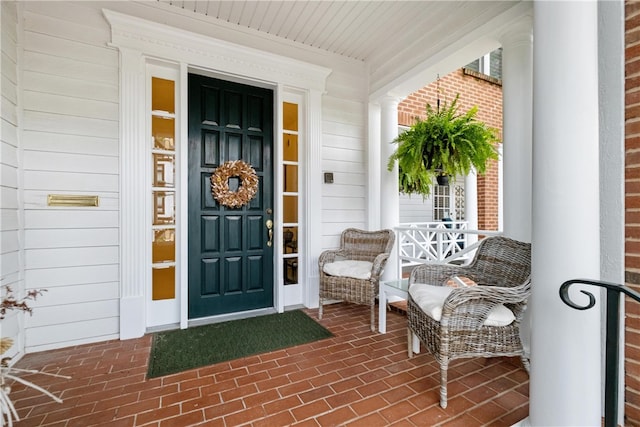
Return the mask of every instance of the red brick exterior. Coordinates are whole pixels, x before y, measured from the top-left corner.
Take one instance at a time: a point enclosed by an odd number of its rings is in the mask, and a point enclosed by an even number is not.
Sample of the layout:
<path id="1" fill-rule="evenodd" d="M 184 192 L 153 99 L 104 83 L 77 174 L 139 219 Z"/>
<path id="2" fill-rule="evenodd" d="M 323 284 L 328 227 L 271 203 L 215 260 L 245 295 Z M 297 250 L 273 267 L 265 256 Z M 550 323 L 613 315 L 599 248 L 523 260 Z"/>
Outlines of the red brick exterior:
<path id="1" fill-rule="evenodd" d="M 400 103 L 398 107 L 398 121 L 400 125 L 410 126 L 417 116 L 424 117 L 427 102 L 435 108 L 437 104 L 437 87 L 439 87 L 441 103 L 446 100 L 448 104 L 455 98 L 456 94 L 460 94 L 458 103 L 460 112 L 466 112 L 476 104 L 479 110 L 476 118 L 499 130 L 499 138 L 502 139 L 502 86 L 470 75 L 465 75 L 461 68 L 412 94 Z M 493 162 L 487 168 L 486 174 L 478 177 L 478 228 L 486 230 L 498 230 L 498 171 L 497 162 Z"/>
<path id="2" fill-rule="evenodd" d="M 625 6 L 625 145 L 625 279 L 626 285 L 640 292 L 640 2 L 627 2 Z M 626 315 L 625 327 L 625 425 L 640 425 L 640 304 L 627 298 L 625 308 Z"/>

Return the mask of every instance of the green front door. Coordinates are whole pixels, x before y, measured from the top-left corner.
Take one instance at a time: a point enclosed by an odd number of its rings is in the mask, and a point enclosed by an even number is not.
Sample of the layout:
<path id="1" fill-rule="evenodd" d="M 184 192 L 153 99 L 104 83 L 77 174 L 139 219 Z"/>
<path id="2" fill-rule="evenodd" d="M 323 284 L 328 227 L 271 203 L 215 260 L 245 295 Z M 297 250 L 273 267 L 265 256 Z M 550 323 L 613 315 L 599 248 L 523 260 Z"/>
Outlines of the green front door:
<path id="1" fill-rule="evenodd" d="M 273 145 L 273 94 L 271 90 L 190 74 L 189 79 L 189 150 L 188 193 L 189 319 L 241 311 L 273 307 L 273 249 L 267 224 L 273 217 L 273 179 L 272 175 Z M 211 176 L 223 162 L 241 160 L 253 167 L 258 178 L 257 194 L 245 206 L 233 207 L 220 203 L 212 196 Z M 228 180 L 229 190 L 234 192 L 240 187 L 240 176 L 231 176 Z"/>

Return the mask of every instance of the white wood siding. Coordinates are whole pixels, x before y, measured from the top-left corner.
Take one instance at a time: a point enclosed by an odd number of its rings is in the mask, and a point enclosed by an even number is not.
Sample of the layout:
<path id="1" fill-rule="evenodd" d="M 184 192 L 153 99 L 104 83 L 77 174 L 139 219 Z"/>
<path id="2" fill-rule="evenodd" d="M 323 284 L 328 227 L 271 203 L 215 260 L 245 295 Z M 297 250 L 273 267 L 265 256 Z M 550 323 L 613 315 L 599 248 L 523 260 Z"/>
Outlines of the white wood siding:
<path id="1" fill-rule="evenodd" d="M 17 2 L 0 2 L 0 9 L 1 67 L 0 122 L 0 263 L 0 285 L 10 285 L 16 295 L 22 295 L 24 287 L 21 262 L 21 215 L 19 201 L 20 196 L 19 159 L 20 142 L 18 137 L 19 115 L 18 76 L 18 33 Z M 22 337 L 19 333 L 20 312 L 10 312 L 0 323 L 0 337 L 14 339 L 14 344 L 2 357 L 15 357 L 23 351 Z"/>
<path id="2" fill-rule="evenodd" d="M 411 195 L 408 195 L 400 193 L 399 205 L 400 211 L 400 223 L 411 223 L 428 222 L 433 221 L 433 200 L 431 196 L 424 198 L 420 195 L 415 194 Z M 464 177 L 457 177 L 456 179 L 451 181 L 452 186 L 450 191 L 454 191 L 454 184 L 460 186 L 464 187 L 465 180 Z M 453 194 L 452 196 L 452 204 L 453 202 Z"/>
<path id="3" fill-rule="evenodd" d="M 33 316 L 26 319 L 26 352 L 36 351 L 115 338 L 119 336 L 119 314 L 118 147 L 118 52 L 107 46 L 110 31 L 98 5 L 86 3 L 24 2 L 24 41 L 22 95 L 24 115 L 23 130 L 24 207 L 25 213 L 24 250 L 26 287 L 31 288 L 44 288 L 48 291 L 35 303 Z M 51 207 L 47 205 L 47 194 L 98 195 L 101 204 L 94 208 L 71 208 Z"/>
<path id="4" fill-rule="evenodd" d="M 400 206 L 400 223 L 412 223 L 433 221 L 433 205 L 431 197 L 425 199 L 420 195 L 410 195 L 400 194 L 399 204 Z"/>
<path id="5" fill-rule="evenodd" d="M 342 90 L 335 93 L 328 93 L 323 99 L 323 133 L 322 162 L 323 172 L 332 172 L 334 180 L 332 184 L 323 183 L 322 195 L 323 249 L 335 247 L 339 244 L 339 236 L 344 229 L 349 227 L 366 228 L 367 163 L 366 116 L 365 103 L 342 97 Z M 339 86 L 335 81 L 342 76 L 333 74 L 329 77 L 334 79 L 333 86 Z"/>

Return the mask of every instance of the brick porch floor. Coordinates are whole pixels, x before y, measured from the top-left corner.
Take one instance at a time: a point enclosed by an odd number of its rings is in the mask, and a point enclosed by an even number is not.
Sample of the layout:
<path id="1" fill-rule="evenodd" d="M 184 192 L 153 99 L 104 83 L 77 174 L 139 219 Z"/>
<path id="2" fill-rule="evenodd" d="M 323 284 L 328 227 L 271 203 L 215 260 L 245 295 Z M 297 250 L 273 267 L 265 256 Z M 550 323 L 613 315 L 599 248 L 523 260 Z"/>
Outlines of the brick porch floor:
<path id="1" fill-rule="evenodd" d="M 122 341 L 112 341 L 26 355 L 17 366 L 73 376 L 71 381 L 39 376 L 30 378 L 64 399 L 63 405 L 56 403 L 30 389 L 15 384 L 11 393 L 22 420 L 17 426 L 193 426 L 343 426 L 510 426 L 528 415 L 528 375 L 516 358 L 472 359 L 455 361 L 449 368 L 449 405 L 445 411 L 438 404 L 439 374 L 437 364 L 431 356 L 424 354 L 408 359 L 406 351 L 406 318 L 398 312 L 389 312 L 387 334 L 370 333 L 367 307 L 346 304 L 327 306 L 322 322 L 336 337 L 304 345 L 147 380 L 146 375 L 151 337 Z M 305 310 L 315 319 L 318 310 Z"/>

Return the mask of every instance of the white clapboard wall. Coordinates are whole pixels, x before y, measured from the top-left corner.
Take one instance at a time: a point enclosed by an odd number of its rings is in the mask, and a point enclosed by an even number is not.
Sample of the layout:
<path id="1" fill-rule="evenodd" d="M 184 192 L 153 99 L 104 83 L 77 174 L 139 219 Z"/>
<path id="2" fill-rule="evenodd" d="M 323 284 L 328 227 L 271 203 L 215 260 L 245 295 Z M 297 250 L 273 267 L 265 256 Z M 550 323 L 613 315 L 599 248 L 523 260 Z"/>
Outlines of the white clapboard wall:
<path id="1" fill-rule="evenodd" d="M 401 224 L 410 224 L 430 222 L 434 221 L 434 206 L 433 193 L 426 198 L 418 194 L 409 195 L 400 193 L 399 204 L 399 218 Z M 454 214 L 455 196 L 454 192 L 456 187 L 464 189 L 465 181 L 465 177 L 457 177 L 451 180 L 450 195 L 450 212 Z M 461 212 L 462 217 L 464 217 L 464 212 Z M 464 193 L 462 193 L 462 198 L 464 198 Z"/>
<path id="2" fill-rule="evenodd" d="M 0 158 L 0 285 L 10 286 L 16 295 L 21 295 L 24 289 L 24 283 L 21 273 L 21 222 L 19 206 L 19 180 L 19 156 L 18 119 L 19 115 L 18 78 L 18 27 L 17 4 L 13 2 L 0 2 L 1 73 L 2 79 L 0 85 L 1 91 Z M 14 345 L 1 357 L 14 357 L 22 352 L 23 344 L 19 330 L 20 313 L 10 311 L 0 323 L 0 337 L 14 339 Z M 4 296 L 5 289 L 2 289 L 0 297 Z"/>
<path id="3" fill-rule="evenodd" d="M 408 195 L 400 193 L 399 204 L 400 207 L 399 214 L 400 223 L 404 224 L 413 223 L 421 223 L 433 221 L 433 201 L 431 197 L 423 198 L 422 195 Z"/>
<path id="4" fill-rule="evenodd" d="M 117 338 L 119 334 L 119 316 L 118 141 L 119 92 L 117 51 L 107 46 L 110 30 L 98 7 L 87 3 L 23 2 L 22 98 L 23 116 L 22 124 L 25 282 L 27 287 L 47 290 L 34 306 L 33 315 L 25 318 L 26 351 L 30 352 Z M 100 201 L 99 207 L 66 208 L 47 206 L 48 194 L 97 195 Z"/>
<path id="5" fill-rule="evenodd" d="M 333 184 L 322 183 L 322 194 L 323 248 L 336 247 L 339 243 L 339 237 L 343 229 L 351 227 L 365 228 L 366 224 L 367 170 L 366 171 L 367 153 L 366 148 L 365 107 L 362 103 L 344 99 L 325 97 L 323 101 L 323 128 L 322 167 L 324 171 L 333 173 Z"/>

